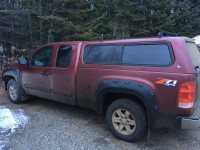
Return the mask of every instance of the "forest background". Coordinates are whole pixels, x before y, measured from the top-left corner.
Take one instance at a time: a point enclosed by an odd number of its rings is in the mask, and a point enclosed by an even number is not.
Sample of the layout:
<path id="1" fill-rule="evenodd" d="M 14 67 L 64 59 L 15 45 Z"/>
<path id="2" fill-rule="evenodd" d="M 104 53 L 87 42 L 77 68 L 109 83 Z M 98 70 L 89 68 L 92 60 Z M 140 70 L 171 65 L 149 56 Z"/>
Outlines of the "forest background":
<path id="1" fill-rule="evenodd" d="M 41 45 L 47 43 L 66 41 L 81 41 L 96 40 L 99 38 L 98 34 L 112 35 L 116 38 L 123 38 L 146 37 L 156 36 L 159 29 L 166 30 L 170 32 L 176 33 L 181 36 L 193 37 L 194 36 L 200 34 L 200 0 L 0 0 L 0 46 L 5 56 L 9 57 L 13 56 L 12 51 L 16 51 L 14 55 L 18 55 L 24 52 L 31 52 Z"/>

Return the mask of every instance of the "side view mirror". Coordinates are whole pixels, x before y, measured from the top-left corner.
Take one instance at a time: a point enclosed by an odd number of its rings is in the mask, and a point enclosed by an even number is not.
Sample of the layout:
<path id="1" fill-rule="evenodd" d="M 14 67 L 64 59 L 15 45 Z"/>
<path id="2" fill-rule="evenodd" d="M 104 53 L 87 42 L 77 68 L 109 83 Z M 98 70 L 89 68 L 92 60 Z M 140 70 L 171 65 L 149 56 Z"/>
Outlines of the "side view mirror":
<path id="1" fill-rule="evenodd" d="M 28 62 L 26 58 L 20 58 L 19 60 L 18 58 L 18 63 L 22 65 L 26 65 Z"/>

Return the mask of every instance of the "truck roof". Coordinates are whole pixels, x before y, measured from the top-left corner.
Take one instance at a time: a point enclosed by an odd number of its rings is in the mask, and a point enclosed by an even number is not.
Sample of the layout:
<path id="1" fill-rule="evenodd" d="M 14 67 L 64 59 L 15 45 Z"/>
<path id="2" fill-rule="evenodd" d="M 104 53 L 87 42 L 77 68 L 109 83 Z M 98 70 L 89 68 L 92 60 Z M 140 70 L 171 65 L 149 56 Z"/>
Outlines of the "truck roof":
<path id="1" fill-rule="evenodd" d="M 86 41 L 70 41 L 58 42 L 46 44 L 47 45 L 61 44 L 72 43 L 76 44 L 83 43 L 112 43 L 110 42 L 116 43 L 131 42 L 135 42 L 139 41 L 137 42 L 145 41 L 143 42 L 158 41 L 165 41 L 177 39 L 184 39 L 186 41 L 194 42 L 193 40 L 187 37 L 175 36 L 166 36 L 162 37 L 156 36 L 158 37 L 140 37 L 134 38 L 118 39 L 112 39 L 102 40 Z"/>

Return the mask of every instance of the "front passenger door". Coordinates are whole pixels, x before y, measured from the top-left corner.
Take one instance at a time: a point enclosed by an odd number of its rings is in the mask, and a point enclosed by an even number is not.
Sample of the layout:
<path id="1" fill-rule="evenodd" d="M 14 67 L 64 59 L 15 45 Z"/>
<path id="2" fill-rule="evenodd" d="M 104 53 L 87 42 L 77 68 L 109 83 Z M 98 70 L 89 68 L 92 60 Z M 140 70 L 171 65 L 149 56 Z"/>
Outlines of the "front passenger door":
<path id="1" fill-rule="evenodd" d="M 51 86 L 52 70 L 51 63 L 52 65 L 52 60 L 53 46 L 47 46 L 38 50 L 32 57 L 30 61 L 30 65 L 22 72 L 22 83 L 23 83 L 27 93 L 31 95 L 49 99 L 52 99 L 51 90 Z"/>

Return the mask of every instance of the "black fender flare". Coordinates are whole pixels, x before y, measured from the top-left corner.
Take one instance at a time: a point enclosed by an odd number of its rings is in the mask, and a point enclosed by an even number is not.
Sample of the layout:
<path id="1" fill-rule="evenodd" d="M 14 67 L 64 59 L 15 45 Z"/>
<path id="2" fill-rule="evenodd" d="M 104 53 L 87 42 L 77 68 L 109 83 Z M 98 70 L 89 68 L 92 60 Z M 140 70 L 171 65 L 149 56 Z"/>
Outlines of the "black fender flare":
<path id="1" fill-rule="evenodd" d="M 12 68 L 5 68 L 2 73 L 2 80 L 5 81 L 7 80 L 5 79 L 9 76 L 13 77 L 20 86 L 22 85 L 21 82 L 20 77 L 20 73 L 18 69 Z M 5 86 L 6 91 L 7 89 L 7 87 Z"/>
<path id="2" fill-rule="evenodd" d="M 135 96 L 144 104 L 147 115 L 149 122 L 150 127 L 157 128 L 158 125 L 159 127 L 159 123 L 158 116 L 159 118 L 158 105 L 157 100 L 154 92 L 152 88 L 148 85 L 144 83 L 136 81 L 128 80 L 105 80 L 103 81 L 97 85 L 95 93 L 95 102 L 96 108 L 98 113 L 102 114 L 104 110 L 104 98 L 105 94 L 110 93 L 116 93 L 127 94 Z"/>

